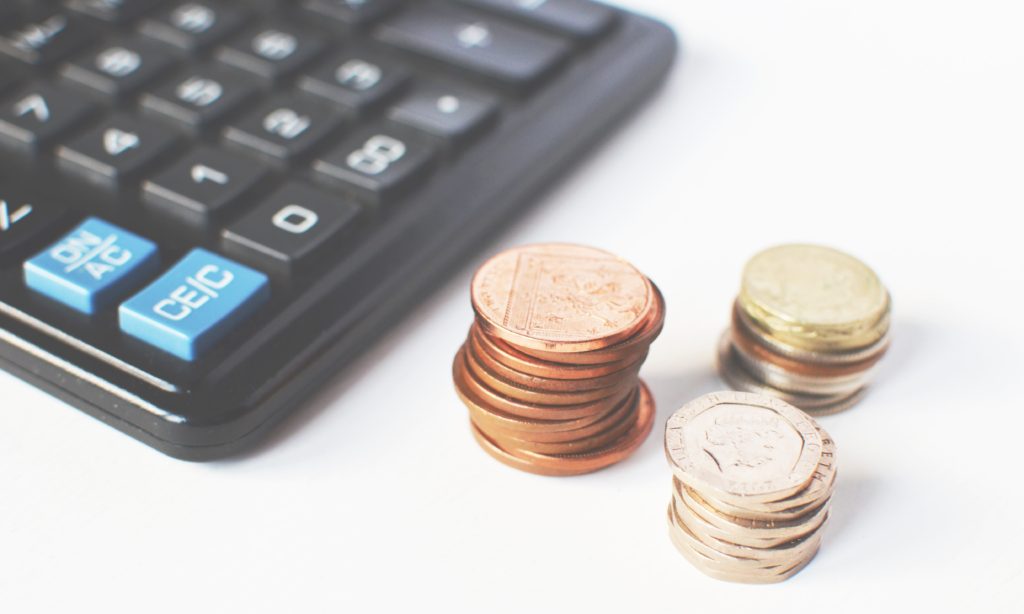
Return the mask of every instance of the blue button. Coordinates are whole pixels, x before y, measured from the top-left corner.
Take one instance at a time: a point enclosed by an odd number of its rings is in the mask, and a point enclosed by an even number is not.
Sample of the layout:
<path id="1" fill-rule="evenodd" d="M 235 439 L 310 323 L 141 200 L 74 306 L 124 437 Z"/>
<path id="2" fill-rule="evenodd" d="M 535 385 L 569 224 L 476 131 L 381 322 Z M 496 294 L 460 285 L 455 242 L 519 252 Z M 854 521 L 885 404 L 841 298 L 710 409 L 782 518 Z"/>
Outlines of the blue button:
<path id="1" fill-rule="evenodd" d="M 188 361 L 194 360 L 255 311 L 270 298 L 269 279 L 263 274 L 202 249 L 195 249 L 159 279 L 120 307 L 119 314 L 122 331 L 173 355 Z"/>
<path id="2" fill-rule="evenodd" d="M 158 269 L 159 263 L 158 248 L 154 243 L 99 219 L 89 218 L 51 247 L 24 263 L 23 272 L 27 286 L 37 292 L 86 314 L 93 314 L 111 304 L 115 303 Z"/>

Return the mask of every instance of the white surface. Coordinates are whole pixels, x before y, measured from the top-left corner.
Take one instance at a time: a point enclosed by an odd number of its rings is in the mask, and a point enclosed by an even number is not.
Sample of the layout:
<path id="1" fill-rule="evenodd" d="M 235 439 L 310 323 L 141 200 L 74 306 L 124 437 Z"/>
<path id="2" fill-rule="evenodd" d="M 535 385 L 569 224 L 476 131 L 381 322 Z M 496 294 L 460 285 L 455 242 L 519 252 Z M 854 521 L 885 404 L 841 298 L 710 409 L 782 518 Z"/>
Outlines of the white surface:
<path id="1" fill-rule="evenodd" d="M 884 611 L 1019 612 L 1024 598 L 1024 539 L 1022 535 L 1024 408 L 1018 383 L 1024 362 L 1021 214 L 1024 197 L 1024 43 L 1020 2 L 867 0 L 712 1 L 632 0 L 627 4 L 671 20 L 685 41 L 685 54 L 667 88 L 649 108 L 502 238 L 502 245 L 563 239 L 602 246 L 629 258 L 661 285 L 671 307 L 667 326 L 643 372 L 659 402 L 659 424 L 684 401 L 720 386 L 712 370 L 714 344 L 726 320 L 743 260 L 764 245 L 795 240 L 827 243 L 858 254 L 880 272 L 896 299 L 895 345 L 869 398 L 854 411 L 822 421 L 840 445 L 840 484 L 824 549 L 808 569 L 782 586 L 752 587 L 720 583 L 699 575 L 670 545 L 663 520 L 671 485 L 658 430 L 632 460 L 599 474 L 571 479 L 536 478 L 498 465 L 475 446 L 449 380 L 449 363 L 471 320 L 467 291 L 471 264 L 255 456 L 201 466 L 170 460 L 5 374 L 0 379 L 0 612 L 307 612 L 436 611 L 541 612 Z"/>

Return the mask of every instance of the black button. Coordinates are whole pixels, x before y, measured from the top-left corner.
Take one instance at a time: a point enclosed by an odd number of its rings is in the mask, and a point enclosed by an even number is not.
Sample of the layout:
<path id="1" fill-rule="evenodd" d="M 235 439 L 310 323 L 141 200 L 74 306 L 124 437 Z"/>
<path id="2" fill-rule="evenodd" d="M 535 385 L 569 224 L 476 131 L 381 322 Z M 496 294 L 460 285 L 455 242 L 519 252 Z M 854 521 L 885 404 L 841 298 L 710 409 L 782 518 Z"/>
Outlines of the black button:
<path id="1" fill-rule="evenodd" d="M 145 35 L 189 52 L 198 51 L 219 43 L 239 29 L 247 20 L 248 16 L 246 12 L 238 8 L 212 2 L 180 2 L 143 21 L 139 31 Z"/>
<path id="2" fill-rule="evenodd" d="M 266 80 L 276 82 L 294 73 L 316 58 L 323 51 L 325 43 L 319 36 L 291 28 L 266 28 L 251 30 L 238 36 L 218 51 L 217 56 L 220 61 L 255 74 Z"/>
<path id="3" fill-rule="evenodd" d="M 460 143 L 472 136 L 485 126 L 495 115 L 498 106 L 496 98 L 482 94 L 473 92 L 459 86 L 435 84 L 429 84 L 420 87 L 410 95 L 398 103 L 390 112 L 391 119 L 451 143 Z"/>
<path id="4" fill-rule="evenodd" d="M 16 199 L 0 192 L 0 263 L 6 264 L 21 256 L 27 246 L 48 229 L 65 213 L 64 209 L 55 205 L 32 200 Z"/>
<path id="5" fill-rule="evenodd" d="M 39 65 L 47 64 L 61 60 L 95 39 L 94 30 L 80 20 L 60 13 L 56 13 L 21 25 L 14 29 L 0 34 L 0 52 L 28 64 Z"/>
<path id="6" fill-rule="evenodd" d="M 336 55 L 315 70 L 300 78 L 298 85 L 302 90 L 323 98 L 344 108 L 351 113 L 360 114 L 387 99 L 409 80 L 410 72 L 398 63 L 381 58 L 374 54 L 354 51 L 349 51 Z"/>
<path id="7" fill-rule="evenodd" d="M 613 23 L 615 14 L 610 7 L 588 0 L 460 0 L 464 3 L 519 18 L 526 22 L 550 28 L 563 33 L 582 38 L 593 37 L 602 33 Z"/>
<path id="8" fill-rule="evenodd" d="M 294 275 L 331 247 L 339 245 L 337 239 L 357 219 L 360 209 L 357 205 L 334 195 L 299 184 L 290 183 L 261 203 L 256 209 L 223 231 L 222 245 L 226 254 L 278 276 Z"/>
<path id="9" fill-rule="evenodd" d="M 137 179 L 174 146 L 176 139 L 174 133 L 158 125 L 128 116 L 116 115 L 95 128 L 57 149 L 58 165 L 62 168 L 100 186 L 117 189 L 126 187 L 128 183 Z"/>
<path id="10" fill-rule="evenodd" d="M 19 77 L 11 68 L 4 64 L 0 64 L 0 92 L 7 92 L 11 86 L 13 86 L 19 79 Z"/>
<path id="11" fill-rule="evenodd" d="M 326 17 L 350 26 L 358 26 L 379 18 L 399 6 L 398 0 L 304 0 L 303 7 L 317 17 Z"/>
<path id="12" fill-rule="evenodd" d="M 219 121 L 248 101 L 259 90 L 252 79 L 245 74 L 217 65 L 210 65 L 185 73 L 155 89 L 142 95 L 140 103 L 144 112 L 156 114 L 170 119 L 194 131 L 199 131 Z"/>
<path id="13" fill-rule="evenodd" d="M 123 97 L 133 94 L 169 69 L 175 61 L 168 55 L 165 47 L 139 40 L 123 40 L 112 42 L 96 52 L 87 55 L 62 67 L 61 72 L 65 78 L 111 97 Z"/>
<path id="14" fill-rule="evenodd" d="M 0 106 L 0 142 L 27 153 L 36 155 L 51 146 L 95 112 L 96 106 L 63 88 L 45 83 L 40 83 L 22 90 Z"/>
<path id="15" fill-rule="evenodd" d="M 570 45 L 561 38 L 502 23 L 474 12 L 441 5 L 419 3 L 386 22 L 377 31 L 377 36 L 386 42 L 440 61 L 454 64 L 463 68 L 512 86 L 523 86 L 534 82 L 556 67 L 569 53 Z"/>
<path id="16" fill-rule="evenodd" d="M 136 19 L 159 5 L 164 0 L 66 0 L 65 4 L 69 9 L 106 22 L 115 23 L 122 23 Z"/>
<path id="17" fill-rule="evenodd" d="M 327 181 L 337 184 L 366 201 L 377 204 L 391 200 L 402 192 L 427 169 L 433 153 L 431 146 L 411 138 L 398 126 L 380 125 L 364 129 L 335 149 L 316 160 L 313 168 Z"/>
<path id="18" fill-rule="evenodd" d="M 223 151 L 207 147 L 202 147 L 191 152 L 172 166 L 143 184 L 143 197 L 146 204 L 151 210 L 196 228 L 209 230 L 256 188 L 267 175 L 266 169 L 248 159 L 239 157 Z"/>
<path id="19" fill-rule="evenodd" d="M 227 142 L 254 152 L 268 159 L 279 162 L 288 162 L 306 153 L 329 137 L 342 124 L 342 120 L 331 109 L 313 101 L 293 96 L 282 95 L 265 102 L 239 120 L 225 128 L 224 137 Z"/>

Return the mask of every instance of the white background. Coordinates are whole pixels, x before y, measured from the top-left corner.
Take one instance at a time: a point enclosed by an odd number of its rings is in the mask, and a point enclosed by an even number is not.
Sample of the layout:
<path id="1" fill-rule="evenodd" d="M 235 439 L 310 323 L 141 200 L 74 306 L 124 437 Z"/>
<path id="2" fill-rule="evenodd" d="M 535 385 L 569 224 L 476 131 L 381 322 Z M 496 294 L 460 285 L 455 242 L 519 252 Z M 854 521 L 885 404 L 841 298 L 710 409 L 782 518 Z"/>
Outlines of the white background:
<path id="1" fill-rule="evenodd" d="M 475 446 L 450 382 L 449 364 L 471 320 L 467 291 L 472 262 L 257 453 L 227 462 L 197 465 L 168 459 L 7 375 L 0 374 L 0 604 L 1 612 L 331 612 L 414 611 L 561 612 L 868 611 L 1020 612 L 1024 598 L 1024 505 L 1022 369 L 1024 365 L 1021 210 L 1024 205 L 1024 17 L 1019 2 L 910 0 L 630 0 L 625 4 L 670 20 L 684 40 L 685 53 L 662 95 L 492 247 L 564 239 L 605 247 L 631 260 L 662 286 L 669 304 L 668 324 L 643 371 L 660 404 L 657 431 L 631 460 L 595 475 L 559 480 L 518 473 L 493 461 Z M 822 420 L 840 446 L 840 475 L 832 523 L 820 555 L 803 573 L 780 586 L 752 587 L 707 580 L 672 549 L 663 519 L 671 488 L 658 430 L 681 403 L 720 386 L 713 371 L 714 342 L 725 325 L 743 261 L 764 245 L 807 240 L 844 248 L 875 266 L 895 297 L 895 344 L 867 401 L 851 412 Z"/>

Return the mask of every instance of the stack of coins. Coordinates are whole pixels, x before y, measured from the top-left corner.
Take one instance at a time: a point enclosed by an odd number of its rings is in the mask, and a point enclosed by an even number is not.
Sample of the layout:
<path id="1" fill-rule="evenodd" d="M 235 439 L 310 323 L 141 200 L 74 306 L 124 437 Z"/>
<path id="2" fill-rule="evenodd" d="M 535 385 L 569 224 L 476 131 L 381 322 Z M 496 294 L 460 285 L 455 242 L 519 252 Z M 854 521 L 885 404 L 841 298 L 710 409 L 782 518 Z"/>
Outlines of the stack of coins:
<path id="1" fill-rule="evenodd" d="M 808 245 L 787 245 L 769 249 L 753 257 L 744 269 L 741 292 L 734 305 L 731 327 L 723 336 L 719 346 L 719 371 L 728 384 L 739 390 L 776 396 L 816 416 L 838 412 L 853 406 L 863 395 L 874 368 L 888 350 L 892 299 L 875 273 L 856 258 L 830 248 Z"/>
<path id="2" fill-rule="evenodd" d="M 704 396 L 680 408 L 667 422 L 664 447 L 674 474 L 673 498 L 668 510 L 670 537 L 680 552 L 705 574 L 722 580 L 750 583 L 769 583 L 783 581 L 800 571 L 817 554 L 828 517 L 836 473 L 835 444 L 814 420 L 798 409 L 775 398 L 740 392 L 721 392 Z"/>
<path id="3" fill-rule="evenodd" d="M 665 311 L 664 299 L 651 281 L 630 264 L 602 250 L 566 244 L 548 244 L 516 248 L 499 254 L 484 264 L 473 278 L 471 293 L 476 319 L 454 362 L 453 375 L 457 392 L 469 411 L 473 432 L 480 446 L 496 459 L 518 469 L 544 475 L 575 475 L 602 469 L 627 457 L 638 448 L 652 429 L 655 414 L 653 398 L 637 375 L 651 344 L 662 329 Z"/>

